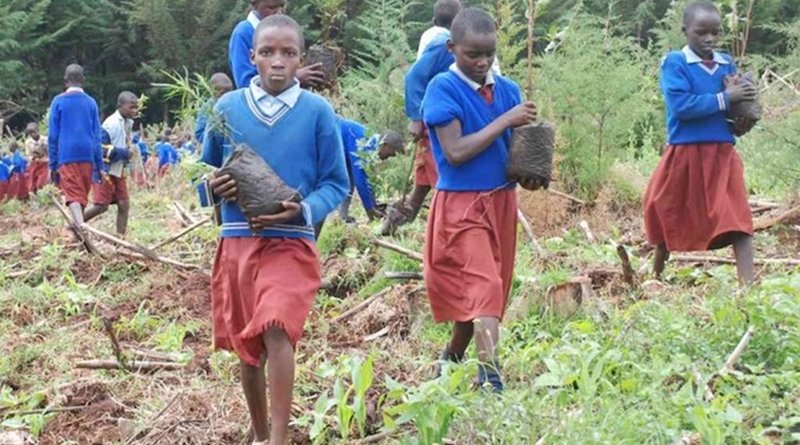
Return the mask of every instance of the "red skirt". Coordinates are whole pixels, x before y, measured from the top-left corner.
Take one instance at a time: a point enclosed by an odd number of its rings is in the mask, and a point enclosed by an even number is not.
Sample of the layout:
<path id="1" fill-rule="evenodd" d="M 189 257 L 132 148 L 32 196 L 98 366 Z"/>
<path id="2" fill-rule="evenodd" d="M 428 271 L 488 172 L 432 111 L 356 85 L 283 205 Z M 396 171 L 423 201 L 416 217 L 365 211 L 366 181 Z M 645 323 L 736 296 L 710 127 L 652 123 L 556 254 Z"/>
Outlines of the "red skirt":
<path id="1" fill-rule="evenodd" d="M 703 144 L 668 146 L 650 180 L 644 202 L 644 220 L 648 241 L 654 245 L 665 244 L 669 251 L 697 251 L 717 249 L 731 244 L 737 235 L 753 235 L 753 224 L 744 177 L 743 164 L 733 144 Z"/>
<path id="2" fill-rule="evenodd" d="M 9 180 L 6 195 L 9 199 L 27 200 L 29 194 L 28 183 L 28 172 L 22 174 L 18 173 L 12 174 Z"/>
<path id="3" fill-rule="evenodd" d="M 418 142 L 415 161 L 414 182 L 416 186 L 422 186 L 435 187 L 438 180 L 438 173 L 432 151 L 428 132 L 427 128 L 423 127 L 423 131 L 421 137 Z"/>
<path id="4" fill-rule="evenodd" d="M 106 205 L 115 204 L 121 201 L 125 201 L 129 200 L 129 196 L 126 178 L 108 175 L 108 180 L 97 183 L 93 185 L 93 203 L 96 205 Z"/>
<path id="5" fill-rule="evenodd" d="M 92 186 L 92 176 L 93 168 L 92 163 L 72 163 L 63 165 L 58 168 L 59 178 L 59 185 L 65 200 L 66 204 L 76 202 L 85 208 L 88 203 L 88 199 Z"/>
<path id="6" fill-rule="evenodd" d="M 6 199 L 8 190 L 9 182 L 10 181 L 0 181 L 0 202 L 4 201 Z"/>
<path id="7" fill-rule="evenodd" d="M 482 316 L 503 318 L 512 282 L 516 250 L 517 198 L 515 190 L 506 189 L 493 192 L 458 192 L 436 191 L 429 215 L 424 253 L 423 273 L 433 315 L 436 322 L 451 321 L 467 322 Z"/>
<path id="8" fill-rule="evenodd" d="M 49 182 L 49 163 L 47 158 L 39 158 L 31 162 L 31 166 L 29 172 L 29 190 L 35 193 Z"/>
<path id="9" fill-rule="evenodd" d="M 255 238 L 224 238 L 220 240 L 213 269 L 211 290 L 214 339 L 215 348 L 233 351 L 246 363 L 256 367 L 267 352 L 261 335 L 272 326 L 284 329 L 294 348 L 302 335 L 305 321 L 310 311 L 321 280 L 317 249 L 312 242 L 302 239 L 272 238 Z"/>

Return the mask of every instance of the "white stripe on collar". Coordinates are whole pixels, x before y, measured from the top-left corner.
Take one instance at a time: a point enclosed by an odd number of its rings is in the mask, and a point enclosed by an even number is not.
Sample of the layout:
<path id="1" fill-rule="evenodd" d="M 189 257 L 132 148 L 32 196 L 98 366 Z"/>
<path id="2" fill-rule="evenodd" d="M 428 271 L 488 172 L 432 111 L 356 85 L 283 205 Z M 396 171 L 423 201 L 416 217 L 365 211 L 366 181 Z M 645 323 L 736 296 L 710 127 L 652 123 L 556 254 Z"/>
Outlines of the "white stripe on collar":
<path id="1" fill-rule="evenodd" d="M 251 10 L 246 19 L 253 27 L 255 30 L 259 24 L 261 20 L 261 19 L 258 15 L 255 10 Z"/>
<path id="2" fill-rule="evenodd" d="M 83 88 L 79 87 L 68 87 L 66 91 L 66 93 L 76 93 L 74 92 L 82 93 L 84 92 Z"/>
<path id="3" fill-rule="evenodd" d="M 686 58 L 687 63 L 690 64 L 702 63 L 703 59 L 699 56 L 687 45 L 682 48 L 682 52 Z M 728 65 L 730 62 L 723 57 L 720 53 L 713 52 L 713 61 L 718 64 L 724 65 Z"/>
<path id="4" fill-rule="evenodd" d="M 488 85 L 495 85 L 495 78 L 493 73 L 490 69 L 487 73 L 484 85 L 482 85 L 469 78 L 454 62 L 450 67 L 450 71 L 454 72 L 457 76 L 471 87 L 471 89 L 476 90 L 476 91 L 482 87 Z"/>
<path id="5" fill-rule="evenodd" d="M 251 80 L 250 89 L 256 102 L 261 103 L 274 103 L 277 101 L 281 102 L 290 108 L 294 108 L 302 91 L 298 80 L 294 79 L 293 85 L 288 88 L 276 96 L 273 96 L 264 90 L 261 86 L 261 80 L 259 76 L 256 76 Z"/>

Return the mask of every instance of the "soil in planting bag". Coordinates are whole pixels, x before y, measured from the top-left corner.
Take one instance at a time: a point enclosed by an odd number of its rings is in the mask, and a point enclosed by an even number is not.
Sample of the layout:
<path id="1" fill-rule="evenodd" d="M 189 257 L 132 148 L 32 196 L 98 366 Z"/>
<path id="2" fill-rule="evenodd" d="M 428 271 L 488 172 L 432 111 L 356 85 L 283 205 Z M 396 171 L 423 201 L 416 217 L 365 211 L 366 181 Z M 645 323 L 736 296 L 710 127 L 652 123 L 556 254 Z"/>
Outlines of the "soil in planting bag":
<path id="1" fill-rule="evenodd" d="M 237 203 L 244 215 L 249 219 L 257 216 L 278 214 L 284 210 L 282 203 L 288 201 L 298 202 L 302 199 L 300 193 L 287 185 L 283 181 L 267 163 L 266 161 L 248 146 L 240 145 L 235 148 L 231 156 L 219 171 L 217 176 L 230 175 L 236 183 L 236 197 Z"/>
<path id="2" fill-rule="evenodd" d="M 550 124 L 540 120 L 530 124 L 515 128 L 513 132 L 509 158 L 506 171 L 508 178 L 513 181 L 537 181 L 547 189 L 552 176 L 553 153 L 555 141 L 555 128 Z"/>
<path id="3" fill-rule="evenodd" d="M 318 63 L 322 64 L 321 68 L 325 75 L 325 81 L 330 85 L 335 84 L 338 71 L 344 60 L 343 52 L 338 47 L 334 47 L 317 44 L 310 47 L 307 53 L 307 65 L 312 65 Z"/>
<path id="4" fill-rule="evenodd" d="M 761 119 L 762 109 L 758 96 L 755 99 L 742 101 L 732 104 L 728 114 L 731 118 L 744 117 L 753 121 L 757 121 Z M 752 72 L 748 72 L 743 75 L 739 74 L 725 77 L 725 83 L 726 87 L 731 84 L 739 84 L 743 83 L 756 86 Z"/>

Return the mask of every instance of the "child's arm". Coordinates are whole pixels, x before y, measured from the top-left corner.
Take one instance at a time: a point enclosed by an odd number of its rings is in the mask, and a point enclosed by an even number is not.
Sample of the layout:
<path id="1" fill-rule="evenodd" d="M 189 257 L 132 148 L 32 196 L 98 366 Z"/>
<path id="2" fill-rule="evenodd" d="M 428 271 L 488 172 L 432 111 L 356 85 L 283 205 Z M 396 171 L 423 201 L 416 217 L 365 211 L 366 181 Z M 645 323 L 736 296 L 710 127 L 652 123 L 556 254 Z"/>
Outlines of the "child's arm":
<path id="1" fill-rule="evenodd" d="M 422 128 L 421 121 L 423 120 L 421 108 L 426 89 L 428 85 L 436 74 L 436 66 L 442 63 L 440 59 L 444 51 L 436 45 L 428 45 L 428 48 L 424 51 L 422 55 L 413 65 L 405 77 L 405 83 L 404 87 L 405 91 L 405 111 L 406 115 L 412 123 L 409 127 L 409 130 L 415 138 L 419 138 Z"/>
<path id="2" fill-rule="evenodd" d="M 363 207 L 369 215 L 376 207 L 376 200 L 367 174 L 364 170 L 361 164 L 363 160 L 355 158 L 351 160 L 352 166 L 354 185 L 362 202 Z"/>
<path id="3" fill-rule="evenodd" d="M 51 105 L 48 126 L 48 144 L 49 166 L 49 170 L 54 173 L 57 170 L 58 162 L 58 148 L 60 124 L 60 108 L 57 100 L 54 100 Z"/>
<path id="4" fill-rule="evenodd" d="M 236 33 L 236 35 L 231 41 L 229 47 L 230 66 L 234 79 L 236 87 L 240 88 L 248 86 L 250 80 L 249 76 L 254 72 L 254 67 L 250 60 L 250 53 L 252 42 L 247 39 L 242 33 Z"/>
<path id="5" fill-rule="evenodd" d="M 99 110 L 95 101 L 92 98 L 93 106 L 91 129 L 93 133 L 95 146 L 94 151 L 94 167 L 97 172 L 97 177 L 102 179 L 105 173 L 104 170 L 103 151 L 102 144 L 102 135 Z"/>

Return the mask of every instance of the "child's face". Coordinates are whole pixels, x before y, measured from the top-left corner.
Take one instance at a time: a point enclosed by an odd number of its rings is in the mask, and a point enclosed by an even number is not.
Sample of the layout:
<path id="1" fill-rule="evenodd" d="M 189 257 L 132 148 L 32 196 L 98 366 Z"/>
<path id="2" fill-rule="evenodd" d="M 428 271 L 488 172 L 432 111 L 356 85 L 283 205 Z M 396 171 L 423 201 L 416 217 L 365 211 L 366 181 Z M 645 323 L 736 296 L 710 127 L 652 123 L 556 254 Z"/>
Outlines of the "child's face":
<path id="1" fill-rule="evenodd" d="M 388 143 L 384 143 L 380 145 L 378 153 L 380 160 L 385 160 L 394 156 L 395 156 L 397 150 Z"/>
<path id="2" fill-rule="evenodd" d="M 257 67 L 263 89 L 273 95 L 278 94 L 291 86 L 294 82 L 295 74 L 301 63 L 301 48 L 299 35 L 290 27 L 268 27 L 260 32 L 257 38 L 255 47 L 251 54 L 251 61 Z"/>
<path id="3" fill-rule="evenodd" d="M 133 119 L 138 117 L 139 107 L 138 99 L 135 101 L 129 101 L 123 104 L 119 107 L 119 111 L 122 116 L 127 119 Z"/>
<path id="4" fill-rule="evenodd" d="M 277 14 L 283 14 L 285 9 L 286 0 L 256 0 L 254 7 L 258 15 L 262 20 L 267 17 Z"/>
<path id="5" fill-rule="evenodd" d="M 683 29 L 686 36 L 689 47 L 698 55 L 704 58 L 711 58 L 719 38 L 721 31 L 721 18 L 718 13 L 704 10 L 698 10 L 690 20 L 684 25 Z"/>
<path id="6" fill-rule="evenodd" d="M 461 41 L 457 43 L 451 41 L 449 45 L 451 52 L 454 54 L 458 68 L 468 77 L 479 84 L 483 84 L 495 58 L 496 50 L 496 33 L 476 33 L 467 31 Z"/>

